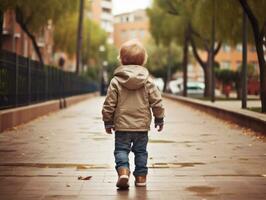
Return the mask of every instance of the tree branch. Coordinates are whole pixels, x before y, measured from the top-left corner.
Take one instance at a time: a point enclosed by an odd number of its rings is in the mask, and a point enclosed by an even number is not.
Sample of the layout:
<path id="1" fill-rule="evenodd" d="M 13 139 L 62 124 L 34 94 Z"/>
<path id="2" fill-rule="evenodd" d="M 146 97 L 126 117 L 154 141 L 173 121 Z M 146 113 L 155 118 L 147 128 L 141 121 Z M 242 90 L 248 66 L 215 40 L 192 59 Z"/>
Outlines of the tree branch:
<path id="1" fill-rule="evenodd" d="M 209 46 L 208 43 L 209 45 L 209 40 L 205 38 L 204 38 L 190 26 L 191 32 L 191 33 L 201 40 L 206 51 L 209 51 Z"/>
<path id="2" fill-rule="evenodd" d="M 247 15 L 253 28 L 254 33 L 255 35 L 255 39 L 256 43 L 259 43 L 258 39 L 260 35 L 259 27 L 257 18 L 256 18 L 251 9 L 246 0 L 239 0 L 239 2 L 241 5 L 243 9 Z"/>
<path id="3" fill-rule="evenodd" d="M 0 7 L 0 51 L 2 49 L 2 45 L 3 35 L 2 36 L 3 28 L 4 16 L 4 12 Z"/>
<path id="4" fill-rule="evenodd" d="M 266 19 L 263 24 L 262 30 L 261 30 L 260 34 L 260 38 L 264 46 L 266 43 Z"/>
<path id="5" fill-rule="evenodd" d="M 219 41 L 217 46 L 215 50 L 214 48 L 214 55 L 215 57 L 218 53 L 222 45 L 222 43 L 223 42 Z"/>
<path id="6" fill-rule="evenodd" d="M 15 8 L 16 16 L 16 21 L 20 26 L 21 28 L 27 35 L 31 40 L 36 53 L 42 66 L 44 66 L 44 64 L 41 52 L 39 48 L 35 37 L 29 30 L 27 26 L 24 21 L 24 17 L 22 12 L 19 7 L 17 7 Z"/>
<path id="7" fill-rule="evenodd" d="M 25 24 L 29 24 L 33 18 L 33 14 L 29 16 L 28 16 L 26 20 L 25 18 Z"/>
<path id="8" fill-rule="evenodd" d="M 191 39 L 190 38 L 193 54 L 194 56 L 199 63 L 203 69 L 206 68 L 206 62 L 203 61 L 198 53 L 196 45 L 194 40 L 192 36 Z"/>

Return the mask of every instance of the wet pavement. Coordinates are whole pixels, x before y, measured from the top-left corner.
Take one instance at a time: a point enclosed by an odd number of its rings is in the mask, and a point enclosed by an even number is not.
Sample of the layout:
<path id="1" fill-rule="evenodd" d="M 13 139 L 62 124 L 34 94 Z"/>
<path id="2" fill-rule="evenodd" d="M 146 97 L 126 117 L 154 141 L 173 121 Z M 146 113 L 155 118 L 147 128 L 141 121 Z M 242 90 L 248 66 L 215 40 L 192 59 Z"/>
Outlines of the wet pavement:
<path id="1" fill-rule="evenodd" d="M 147 188 L 135 188 L 132 176 L 130 180 L 130 188 L 126 191 L 120 191 L 115 188 L 116 176 L 114 169 L 113 146 L 113 135 L 108 135 L 104 133 L 100 110 L 104 98 L 97 97 L 85 101 L 62 111 L 45 116 L 9 131 L 0 134 L 0 200 L 7 200 L 13 199 L 20 200 L 39 200 L 106 199 L 142 199 L 154 199 L 169 200 L 173 199 L 192 200 L 196 199 L 235 200 L 239 199 L 243 200 L 266 199 L 266 144 L 259 136 L 255 136 L 251 131 L 223 121 L 170 100 L 164 100 L 167 118 L 164 131 L 158 134 L 153 128 L 149 134 L 149 158 L 148 162 L 149 168 Z M 130 154 L 131 166 L 133 166 L 133 158 Z"/>

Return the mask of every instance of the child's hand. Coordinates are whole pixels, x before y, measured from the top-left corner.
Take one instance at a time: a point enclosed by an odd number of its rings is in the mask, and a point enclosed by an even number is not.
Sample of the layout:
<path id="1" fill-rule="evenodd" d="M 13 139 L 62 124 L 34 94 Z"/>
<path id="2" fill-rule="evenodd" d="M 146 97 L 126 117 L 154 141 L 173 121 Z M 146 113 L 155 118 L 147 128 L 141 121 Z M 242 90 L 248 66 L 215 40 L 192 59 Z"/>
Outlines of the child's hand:
<path id="1" fill-rule="evenodd" d="M 163 129 L 163 124 L 155 124 L 155 128 L 157 129 L 158 127 L 158 132 L 161 132 Z"/>
<path id="2" fill-rule="evenodd" d="M 106 133 L 108 134 L 112 134 L 112 131 L 115 131 L 114 127 L 110 127 L 112 128 L 105 128 Z"/>

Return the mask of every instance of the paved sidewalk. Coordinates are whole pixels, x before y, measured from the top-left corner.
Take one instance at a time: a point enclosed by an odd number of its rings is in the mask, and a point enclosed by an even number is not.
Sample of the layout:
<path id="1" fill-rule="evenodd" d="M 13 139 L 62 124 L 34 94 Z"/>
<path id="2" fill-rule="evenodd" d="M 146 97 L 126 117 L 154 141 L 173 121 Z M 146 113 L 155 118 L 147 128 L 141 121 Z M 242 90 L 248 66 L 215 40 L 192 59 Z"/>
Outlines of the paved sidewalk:
<path id="1" fill-rule="evenodd" d="M 266 199 L 266 144 L 255 136 L 251 136 L 253 132 L 214 118 L 202 112 L 197 111 L 176 102 L 165 99 L 166 111 L 166 123 L 164 133 L 156 133 L 154 129 L 150 132 L 150 142 L 148 147 L 149 155 L 149 169 L 148 184 L 146 188 L 135 188 L 132 176 L 130 182 L 131 188 L 127 191 L 120 191 L 115 188 L 116 174 L 114 170 L 113 147 L 113 135 L 104 134 L 100 111 L 103 98 L 97 97 L 83 102 L 64 110 L 38 119 L 12 130 L 0 134 L 0 200 L 7 200 L 13 199 L 20 200 L 84 199 L 118 199 L 154 199 L 169 200 L 173 199 L 182 200 L 206 199 L 225 200 L 238 199 L 245 200 Z M 90 180 L 78 180 L 78 176 L 86 177 Z"/>
<path id="2" fill-rule="evenodd" d="M 223 100 L 225 101 L 217 101 L 213 103 L 209 103 L 218 107 L 233 110 L 231 111 L 235 111 L 239 113 L 244 113 L 244 114 L 252 116 L 257 117 L 263 120 L 266 120 L 266 114 L 249 110 L 247 109 L 242 109 L 241 106 L 241 101 L 236 100 L 234 101 L 227 101 Z M 261 107 L 261 102 L 256 100 L 252 100 L 247 102 L 248 108 Z"/>

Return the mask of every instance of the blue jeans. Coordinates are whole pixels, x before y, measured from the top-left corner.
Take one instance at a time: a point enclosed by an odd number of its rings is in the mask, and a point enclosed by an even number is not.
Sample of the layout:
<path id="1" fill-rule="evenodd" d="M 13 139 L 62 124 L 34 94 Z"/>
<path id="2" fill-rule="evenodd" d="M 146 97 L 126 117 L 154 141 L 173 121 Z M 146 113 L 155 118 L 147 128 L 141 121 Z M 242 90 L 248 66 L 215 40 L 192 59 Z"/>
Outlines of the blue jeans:
<path id="1" fill-rule="evenodd" d="M 130 169 L 128 155 L 131 151 L 134 153 L 135 157 L 135 170 L 133 173 L 134 176 L 142 176 L 147 175 L 148 172 L 147 163 L 148 154 L 146 148 L 147 148 L 148 138 L 148 133 L 146 132 L 132 132 L 116 131 L 115 134 L 115 148 L 114 153 L 116 165 L 116 170 L 121 167 Z"/>

